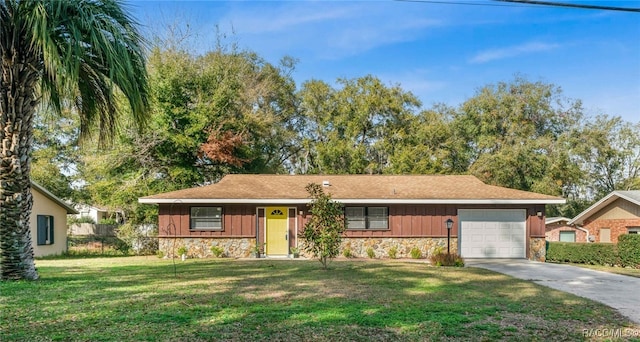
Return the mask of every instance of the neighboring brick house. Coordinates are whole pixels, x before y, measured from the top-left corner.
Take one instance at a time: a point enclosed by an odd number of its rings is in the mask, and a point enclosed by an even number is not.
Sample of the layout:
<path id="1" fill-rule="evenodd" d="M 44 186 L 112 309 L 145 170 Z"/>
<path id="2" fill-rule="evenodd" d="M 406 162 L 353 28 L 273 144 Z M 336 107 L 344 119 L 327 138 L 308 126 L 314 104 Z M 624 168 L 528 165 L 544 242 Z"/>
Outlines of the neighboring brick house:
<path id="1" fill-rule="evenodd" d="M 563 217 L 551 217 L 545 219 L 545 236 L 547 241 L 574 242 L 582 242 L 580 243 L 588 242 L 588 232 L 586 229 L 568 224 L 571 219 Z"/>
<path id="2" fill-rule="evenodd" d="M 617 243 L 619 235 L 628 234 L 640 234 L 640 191 L 614 191 L 603 198 L 584 211 L 569 222 L 570 225 L 576 225 L 588 230 L 590 235 L 594 236 L 594 242 L 613 243 Z"/>
<path id="3" fill-rule="evenodd" d="M 545 256 L 544 205 L 565 203 L 564 199 L 552 196 L 488 185 L 472 176 L 419 175 L 227 175 L 219 183 L 140 198 L 139 203 L 157 204 L 159 208 L 159 248 L 168 256 L 175 256 L 177 247 L 186 246 L 191 256 L 204 257 L 211 255 L 210 246 L 216 245 L 224 249 L 226 255 L 233 257 L 247 257 L 255 246 L 263 246 L 267 256 L 288 256 L 292 247 L 299 247 L 298 235 L 310 217 L 308 205 L 310 198 L 304 187 L 310 183 L 322 184 L 325 190 L 336 200 L 344 204 L 349 225 L 343 240 L 343 248 L 348 247 L 355 256 L 366 257 L 368 248 L 372 248 L 377 257 L 387 257 L 389 248 L 398 248 L 397 257 L 409 257 L 412 248 L 419 248 L 425 257 L 447 246 L 447 229 L 444 221 L 453 220 L 451 232 L 451 248 L 467 258 L 526 258 L 543 261 Z"/>

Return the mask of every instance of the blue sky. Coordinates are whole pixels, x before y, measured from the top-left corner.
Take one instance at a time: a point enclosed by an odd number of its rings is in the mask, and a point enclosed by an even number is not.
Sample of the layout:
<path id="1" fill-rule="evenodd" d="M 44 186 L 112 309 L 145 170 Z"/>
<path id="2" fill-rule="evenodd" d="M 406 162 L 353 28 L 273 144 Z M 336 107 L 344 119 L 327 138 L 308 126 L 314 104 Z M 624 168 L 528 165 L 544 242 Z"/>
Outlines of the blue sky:
<path id="1" fill-rule="evenodd" d="M 397 84 L 416 95 L 427 109 L 437 102 L 456 106 L 474 95 L 476 90 L 484 85 L 513 80 L 516 75 L 524 76 L 531 81 L 541 81 L 561 86 L 566 97 L 582 100 L 586 115 L 606 114 L 620 116 L 630 122 L 640 122 L 640 13 L 558 8 L 503 3 L 486 0 L 435 0 L 429 2 L 377 1 L 325 1 L 319 2 L 297 1 L 137 1 L 127 3 L 146 33 L 163 34 L 167 24 L 182 26 L 188 24 L 191 33 L 190 46 L 201 53 L 214 48 L 216 43 L 216 27 L 242 48 L 254 51 L 270 62 L 277 63 L 285 54 L 299 60 L 293 76 L 299 87 L 305 80 L 320 79 L 334 85 L 336 78 L 357 78 L 371 73 L 390 85 Z M 570 1 L 581 3 L 640 8 L 640 1 Z M 439 1 L 472 4 L 438 4 Z"/>

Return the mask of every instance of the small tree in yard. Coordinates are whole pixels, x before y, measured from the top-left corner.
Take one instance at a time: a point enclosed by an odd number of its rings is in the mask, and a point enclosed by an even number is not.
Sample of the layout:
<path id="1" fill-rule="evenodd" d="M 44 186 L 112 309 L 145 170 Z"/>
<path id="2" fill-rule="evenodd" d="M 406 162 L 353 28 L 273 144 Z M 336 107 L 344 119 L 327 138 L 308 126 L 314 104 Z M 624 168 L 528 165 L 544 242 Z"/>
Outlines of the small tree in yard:
<path id="1" fill-rule="evenodd" d="M 304 249 L 310 253 L 322 263 L 324 269 L 327 269 L 327 262 L 338 255 L 341 242 L 342 235 L 346 228 L 346 221 L 344 215 L 342 203 L 336 202 L 332 200 L 330 195 L 324 192 L 321 185 L 313 183 L 309 183 L 305 188 L 313 200 L 309 203 L 311 218 L 304 227 L 301 236 L 305 243 Z"/>

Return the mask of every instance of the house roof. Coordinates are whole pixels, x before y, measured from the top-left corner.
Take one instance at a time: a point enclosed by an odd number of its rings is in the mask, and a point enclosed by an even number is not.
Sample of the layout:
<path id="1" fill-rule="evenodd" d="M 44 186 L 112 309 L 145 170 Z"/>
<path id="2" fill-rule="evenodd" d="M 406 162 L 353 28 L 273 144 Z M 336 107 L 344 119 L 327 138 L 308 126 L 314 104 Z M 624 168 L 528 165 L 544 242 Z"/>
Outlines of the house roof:
<path id="1" fill-rule="evenodd" d="M 93 205 L 78 203 L 80 204 L 75 204 L 74 207 L 77 211 L 89 210 L 93 209 L 99 212 L 109 212 L 110 210 L 106 208 Z"/>
<path id="2" fill-rule="evenodd" d="M 78 214 L 78 211 L 77 211 L 72 207 L 64 201 L 53 194 L 43 187 L 37 183 L 33 181 L 31 181 L 31 187 L 39 192 L 46 197 L 54 202 L 58 205 L 63 208 L 67 211 L 67 214 Z"/>
<path id="3" fill-rule="evenodd" d="M 545 220 L 545 224 L 550 224 L 562 222 L 568 222 L 572 220 L 570 218 L 562 217 L 547 217 Z"/>
<path id="4" fill-rule="evenodd" d="M 591 206 L 571 220 L 568 224 L 578 224 L 580 225 L 591 216 L 618 199 L 623 199 L 628 201 L 636 205 L 640 206 L 640 190 L 633 190 L 631 191 L 614 191 L 609 194 Z"/>
<path id="5" fill-rule="evenodd" d="M 485 184 L 474 176 L 461 175 L 291 175 L 227 175 L 219 183 L 144 197 L 139 199 L 140 203 L 160 204 L 164 203 L 248 203 L 284 204 L 291 203 L 307 203 L 311 200 L 305 188 L 308 183 L 329 184 L 325 188 L 332 198 L 344 203 L 424 203 L 489 204 L 557 204 L 566 202 L 562 198 Z"/>

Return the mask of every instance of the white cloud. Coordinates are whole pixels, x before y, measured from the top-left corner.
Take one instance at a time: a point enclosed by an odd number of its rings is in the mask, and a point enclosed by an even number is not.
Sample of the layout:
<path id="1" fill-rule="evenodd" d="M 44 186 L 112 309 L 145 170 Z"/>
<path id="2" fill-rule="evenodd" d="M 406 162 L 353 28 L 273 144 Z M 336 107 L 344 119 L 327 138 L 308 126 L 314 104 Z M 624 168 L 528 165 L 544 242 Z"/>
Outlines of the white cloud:
<path id="1" fill-rule="evenodd" d="M 272 50 L 289 51 L 302 49 L 322 59 L 337 59 L 362 53 L 378 47 L 400 42 L 411 41 L 425 34 L 428 28 L 442 25 L 441 19 L 428 19 L 421 13 L 412 13 L 392 5 L 397 5 L 396 3 L 364 2 L 286 2 L 278 6 L 242 6 L 229 11 L 219 22 L 230 24 L 245 43 L 251 46 L 269 46 Z"/>
<path id="2" fill-rule="evenodd" d="M 481 63 L 485 63 L 496 60 L 505 59 L 527 54 L 548 51 L 553 50 L 560 47 L 560 44 L 536 42 L 531 42 L 503 48 L 493 49 L 482 51 L 471 58 L 470 63 L 480 64 Z"/>
<path id="3" fill-rule="evenodd" d="M 323 6 L 321 7 L 306 3 L 302 6 L 294 2 L 286 2 L 284 6 L 252 7 L 243 7 L 227 14 L 221 21 L 231 23 L 242 31 L 243 34 L 291 33 L 303 26 L 323 23 L 328 21 L 341 20 L 346 20 L 354 14 L 346 7 L 331 7 Z"/>
<path id="4" fill-rule="evenodd" d="M 365 20 L 357 21 L 336 27 L 330 32 L 327 38 L 327 44 L 334 52 L 335 56 L 346 55 L 353 55 L 379 47 L 396 43 L 411 41 L 424 34 L 429 27 L 440 26 L 441 21 L 418 18 L 413 18 L 407 17 L 405 21 L 400 22 L 392 20 L 383 20 L 372 15 Z"/>

